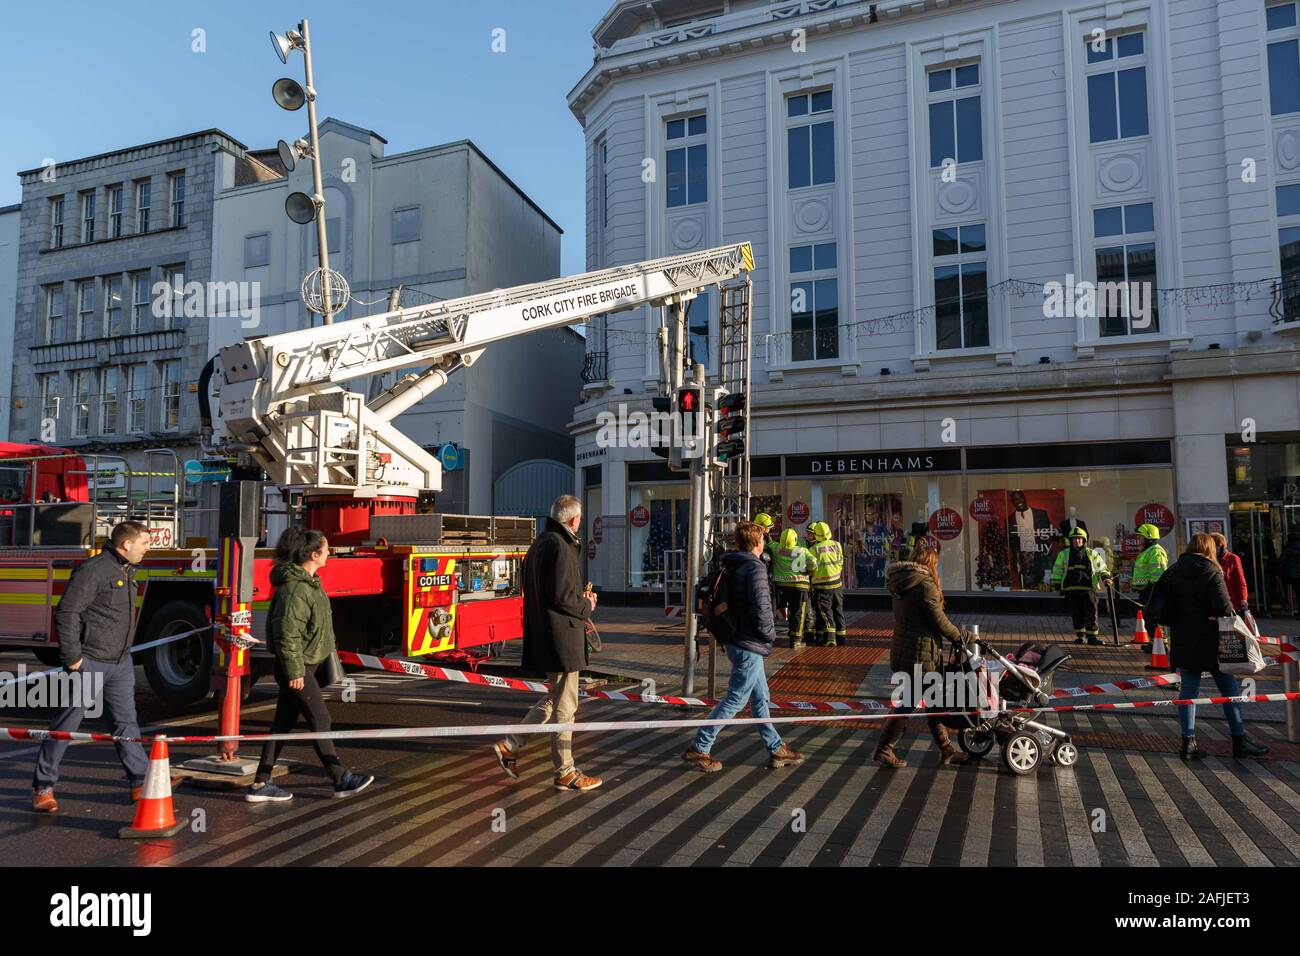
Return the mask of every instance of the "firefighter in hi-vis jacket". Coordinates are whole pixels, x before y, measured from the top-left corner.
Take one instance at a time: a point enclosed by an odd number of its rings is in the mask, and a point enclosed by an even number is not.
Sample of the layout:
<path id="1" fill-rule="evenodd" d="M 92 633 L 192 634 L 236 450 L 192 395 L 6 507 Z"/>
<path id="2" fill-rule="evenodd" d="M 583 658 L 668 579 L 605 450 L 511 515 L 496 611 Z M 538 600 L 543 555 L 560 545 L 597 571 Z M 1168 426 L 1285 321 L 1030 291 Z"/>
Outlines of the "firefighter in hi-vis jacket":
<path id="1" fill-rule="evenodd" d="M 844 561 L 843 551 L 840 544 L 832 539 L 829 526 L 824 522 L 817 522 L 812 525 L 814 543 L 812 550 L 815 560 L 810 579 L 816 616 L 816 636 L 815 643 L 819 646 L 832 646 L 848 644 L 843 607 L 842 577 Z"/>
<path id="2" fill-rule="evenodd" d="M 1063 593 L 1076 635 L 1075 644 L 1101 645 L 1098 635 L 1098 589 L 1110 581 L 1111 575 L 1100 552 L 1087 546 L 1087 533 L 1078 526 L 1070 534 L 1068 547 L 1058 553 L 1051 576 L 1052 586 Z"/>
<path id="3" fill-rule="evenodd" d="M 814 555 L 799 543 L 797 530 L 788 527 L 782 534 L 773 564 L 773 577 L 777 590 L 779 607 L 786 611 L 789 629 L 789 646 L 793 649 L 802 647 L 805 628 L 808 622 L 810 597 L 810 574 L 816 562 Z"/>

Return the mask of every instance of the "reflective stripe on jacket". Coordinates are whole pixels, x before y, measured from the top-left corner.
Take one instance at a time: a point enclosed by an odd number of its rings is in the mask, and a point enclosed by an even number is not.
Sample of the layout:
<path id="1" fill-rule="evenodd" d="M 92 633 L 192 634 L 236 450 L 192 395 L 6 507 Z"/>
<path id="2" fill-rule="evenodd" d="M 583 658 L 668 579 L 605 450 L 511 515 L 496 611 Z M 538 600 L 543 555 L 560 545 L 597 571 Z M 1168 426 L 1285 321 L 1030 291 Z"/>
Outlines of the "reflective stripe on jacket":
<path id="1" fill-rule="evenodd" d="M 1109 576 L 1104 559 L 1097 550 L 1086 547 L 1072 561 L 1070 557 L 1072 549 L 1065 548 L 1058 553 L 1051 576 L 1051 584 L 1061 585 L 1063 591 L 1076 590 L 1086 590 L 1090 591 L 1098 589 L 1101 581 Z"/>
<path id="2" fill-rule="evenodd" d="M 827 540 L 815 544 L 812 550 L 816 562 L 811 574 L 811 584 L 813 588 L 833 589 L 840 587 L 844 562 L 842 549 L 839 543 L 833 540 Z"/>
<path id="3" fill-rule="evenodd" d="M 810 573 L 816 561 L 814 555 L 807 549 L 799 545 L 792 549 L 780 549 L 776 551 L 773 563 L 773 580 L 779 585 L 808 589 L 810 580 Z"/>
<path id="4" fill-rule="evenodd" d="M 1167 553 L 1161 545 L 1154 544 L 1142 551 L 1135 560 L 1132 578 L 1132 586 L 1136 589 L 1141 589 L 1156 583 L 1164 573 L 1168 565 Z"/>

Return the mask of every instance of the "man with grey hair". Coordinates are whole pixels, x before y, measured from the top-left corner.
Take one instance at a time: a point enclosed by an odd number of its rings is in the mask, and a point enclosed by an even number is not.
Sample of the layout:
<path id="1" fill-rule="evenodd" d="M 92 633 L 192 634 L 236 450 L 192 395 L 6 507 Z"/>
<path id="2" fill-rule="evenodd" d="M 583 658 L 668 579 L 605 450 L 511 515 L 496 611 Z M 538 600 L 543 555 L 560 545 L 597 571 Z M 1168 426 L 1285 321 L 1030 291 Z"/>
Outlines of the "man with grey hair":
<path id="1" fill-rule="evenodd" d="M 544 674 L 550 685 L 549 692 L 530 709 L 521 723 L 572 723 L 576 718 L 579 695 L 579 672 L 587 663 L 586 622 L 597 605 L 596 595 L 582 587 L 579 560 L 581 540 L 577 533 L 582 521 L 582 504 L 575 496 L 563 495 L 556 499 L 540 534 L 527 552 L 522 569 L 524 597 L 523 665 L 526 670 Z M 597 789 L 604 781 L 579 771 L 573 761 L 571 733 L 551 733 L 555 789 L 582 791 Z M 517 761 L 528 737 L 511 736 L 496 742 L 492 747 L 502 768 L 511 778 L 518 778 Z"/>

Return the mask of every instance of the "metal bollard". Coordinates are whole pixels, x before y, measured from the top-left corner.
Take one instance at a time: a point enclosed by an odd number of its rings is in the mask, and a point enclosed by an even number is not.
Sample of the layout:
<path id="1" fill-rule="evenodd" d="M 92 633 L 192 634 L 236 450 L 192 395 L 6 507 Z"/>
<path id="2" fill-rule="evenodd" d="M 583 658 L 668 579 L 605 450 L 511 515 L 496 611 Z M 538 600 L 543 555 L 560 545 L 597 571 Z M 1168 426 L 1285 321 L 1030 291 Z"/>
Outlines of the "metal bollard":
<path id="1" fill-rule="evenodd" d="M 1285 702 L 1287 741 L 1294 743 L 1300 743 L 1300 700 L 1292 699 Z M 1300 691 L 1300 665 L 1296 662 L 1292 661 L 1282 664 L 1284 690 L 1289 693 Z"/>

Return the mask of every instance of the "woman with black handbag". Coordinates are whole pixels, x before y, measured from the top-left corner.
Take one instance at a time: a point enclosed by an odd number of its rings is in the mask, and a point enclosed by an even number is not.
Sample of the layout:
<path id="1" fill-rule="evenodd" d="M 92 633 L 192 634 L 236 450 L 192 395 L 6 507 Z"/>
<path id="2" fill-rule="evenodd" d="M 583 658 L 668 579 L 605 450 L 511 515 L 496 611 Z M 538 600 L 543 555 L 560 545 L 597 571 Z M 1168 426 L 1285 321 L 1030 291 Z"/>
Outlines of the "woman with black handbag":
<path id="1" fill-rule="evenodd" d="M 293 730 L 300 716 L 305 717 L 311 732 L 328 732 L 332 723 L 320 689 L 342 678 L 336 651 L 330 601 L 316 573 L 328 562 L 329 546 L 325 536 L 317 531 L 289 527 L 277 542 L 277 562 L 269 575 L 274 590 L 268 614 L 266 631 L 269 647 L 274 656 L 274 675 L 280 690 L 270 734 L 286 734 Z M 345 770 L 330 739 L 312 741 L 316 753 L 332 780 L 336 797 L 349 797 L 367 788 L 375 778 Z M 266 741 L 255 779 L 245 795 L 248 802 L 282 802 L 292 799 L 292 794 L 271 782 L 274 765 L 284 742 Z"/>
<path id="2" fill-rule="evenodd" d="M 1234 612 L 1222 571 L 1216 559 L 1216 543 L 1209 533 L 1196 533 L 1184 553 L 1159 579 L 1151 604 L 1157 611 L 1157 623 L 1171 630 L 1171 664 L 1179 673 L 1181 680 L 1179 696 L 1185 700 L 1199 696 L 1202 672 L 1210 672 L 1221 694 L 1232 698 L 1241 694 L 1241 687 L 1237 677 L 1221 672 L 1219 665 L 1219 618 L 1232 616 Z M 1246 739 L 1241 702 L 1223 703 L 1233 744 L 1233 757 L 1256 757 L 1267 753 L 1269 749 Z M 1180 755 L 1183 759 L 1198 759 L 1206 756 L 1197 744 L 1194 732 L 1196 705 L 1178 705 L 1178 715 L 1182 739 Z"/>

